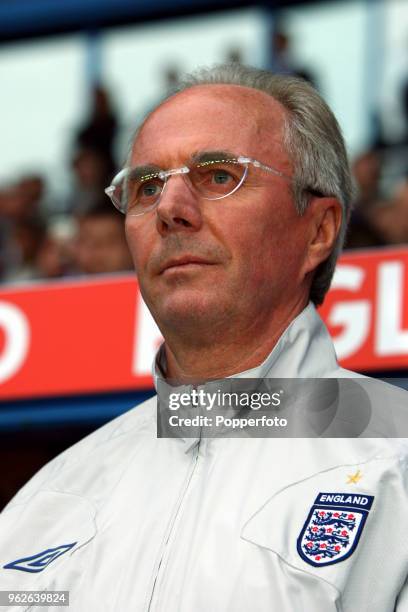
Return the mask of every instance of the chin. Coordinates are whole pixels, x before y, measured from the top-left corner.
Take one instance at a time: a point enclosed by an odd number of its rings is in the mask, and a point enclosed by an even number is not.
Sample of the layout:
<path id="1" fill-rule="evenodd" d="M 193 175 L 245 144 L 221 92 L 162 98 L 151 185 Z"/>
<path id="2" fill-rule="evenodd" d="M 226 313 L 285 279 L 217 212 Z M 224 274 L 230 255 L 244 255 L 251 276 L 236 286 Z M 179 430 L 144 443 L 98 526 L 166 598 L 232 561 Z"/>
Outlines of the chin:
<path id="1" fill-rule="evenodd" d="M 188 325 L 192 323 L 197 326 L 202 322 L 208 324 L 213 320 L 219 320 L 222 309 L 219 298 L 216 293 L 210 295 L 197 291 L 185 291 L 175 292 L 171 295 L 161 300 L 159 306 L 156 310 L 159 320 L 165 321 L 167 325 Z"/>

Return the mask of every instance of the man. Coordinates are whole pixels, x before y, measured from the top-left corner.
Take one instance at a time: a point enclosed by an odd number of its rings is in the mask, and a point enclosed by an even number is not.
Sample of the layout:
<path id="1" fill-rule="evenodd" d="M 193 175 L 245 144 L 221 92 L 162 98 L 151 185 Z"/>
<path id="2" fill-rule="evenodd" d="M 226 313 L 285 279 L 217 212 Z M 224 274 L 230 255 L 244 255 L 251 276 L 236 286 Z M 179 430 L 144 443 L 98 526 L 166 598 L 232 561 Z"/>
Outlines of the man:
<path id="1" fill-rule="evenodd" d="M 404 483 L 405 451 L 387 438 L 278 438 L 234 439 L 228 436 L 156 438 L 156 399 L 152 399 L 97 431 L 49 464 L 19 493 L 1 517 L 1 589 L 70 590 L 70 605 L 75 612 L 132 610 L 156 612 L 353 611 L 387 612 L 408 610 L 408 596 L 403 587 L 408 567 L 407 493 Z M 199 73 L 150 113 L 136 134 L 128 165 L 107 191 L 126 216 L 126 232 L 142 293 L 166 340 L 155 363 L 155 379 L 176 390 L 181 386 L 197 391 L 197 380 L 208 390 L 216 379 L 322 378 L 351 376 L 337 365 L 332 342 L 313 305 L 323 302 L 344 236 L 352 192 L 344 144 L 334 116 L 313 89 L 304 82 L 238 66 L 222 66 Z"/>

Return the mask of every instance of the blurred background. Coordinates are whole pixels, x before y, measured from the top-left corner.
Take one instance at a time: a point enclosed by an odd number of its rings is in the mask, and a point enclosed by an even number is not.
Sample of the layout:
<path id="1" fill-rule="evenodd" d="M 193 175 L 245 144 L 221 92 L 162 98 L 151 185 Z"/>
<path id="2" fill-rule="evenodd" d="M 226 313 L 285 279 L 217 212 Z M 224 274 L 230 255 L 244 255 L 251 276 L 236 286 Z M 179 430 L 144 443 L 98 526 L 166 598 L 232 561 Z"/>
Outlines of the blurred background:
<path id="1" fill-rule="evenodd" d="M 113 209 L 103 191 L 126 158 L 135 125 L 185 71 L 220 61 L 242 62 L 281 73 L 296 74 L 312 82 L 333 109 L 343 129 L 358 189 L 358 197 L 347 240 L 347 249 L 376 248 L 408 245 L 408 2 L 404 0 L 350 0 L 315 2 L 261 2 L 194 0 L 171 2 L 167 0 L 67 0 L 57 3 L 50 0 L 12 0 L 0 2 L 0 290 L 32 282 L 129 271 L 132 267 L 124 237 L 122 216 Z M 0 479 L 0 508 L 41 464 L 115 414 L 144 398 L 149 391 L 119 397 L 76 398 L 77 405 L 84 407 L 80 417 L 64 418 L 51 411 L 59 404 L 59 415 L 68 413 L 72 401 L 64 398 L 37 404 L 43 419 L 1 420 L 6 411 L 36 407 L 34 400 L 19 406 L 9 403 L 0 407 L 0 459 L 3 466 Z M 94 409 L 84 416 L 90 401 L 99 406 L 114 405 L 112 412 Z"/>

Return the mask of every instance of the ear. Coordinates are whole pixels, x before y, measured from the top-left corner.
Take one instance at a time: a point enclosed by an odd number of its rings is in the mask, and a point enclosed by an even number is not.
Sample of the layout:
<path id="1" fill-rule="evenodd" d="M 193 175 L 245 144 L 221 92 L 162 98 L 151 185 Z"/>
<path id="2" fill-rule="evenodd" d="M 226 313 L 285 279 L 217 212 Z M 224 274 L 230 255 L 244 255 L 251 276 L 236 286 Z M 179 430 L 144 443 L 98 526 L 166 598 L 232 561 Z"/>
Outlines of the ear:
<path id="1" fill-rule="evenodd" d="M 306 255 L 303 270 L 305 275 L 316 269 L 318 265 L 327 259 L 332 251 L 341 226 L 343 212 L 341 205 L 337 199 L 333 197 L 313 197 L 308 207 L 306 214 L 309 218 L 309 241 L 306 248 Z"/>

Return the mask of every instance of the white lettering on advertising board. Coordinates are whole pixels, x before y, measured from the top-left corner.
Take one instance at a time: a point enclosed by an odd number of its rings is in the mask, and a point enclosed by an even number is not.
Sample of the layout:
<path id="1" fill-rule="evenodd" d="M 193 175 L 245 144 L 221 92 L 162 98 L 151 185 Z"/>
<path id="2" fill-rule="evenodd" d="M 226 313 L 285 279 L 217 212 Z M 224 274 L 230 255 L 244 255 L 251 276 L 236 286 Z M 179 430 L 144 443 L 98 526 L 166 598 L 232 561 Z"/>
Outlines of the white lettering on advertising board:
<path id="1" fill-rule="evenodd" d="M 133 362 L 132 367 L 132 374 L 136 376 L 141 376 L 150 375 L 153 361 L 158 347 L 163 339 L 159 330 L 147 307 L 139 293 L 138 302 L 136 306 L 137 311 L 136 324 L 134 339 Z"/>
<path id="2" fill-rule="evenodd" d="M 402 319 L 404 304 L 404 265 L 398 261 L 386 261 L 378 265 L 376 284 L 376 309 L 369 300 L 359 299 L 352 299 L 348 301 L 339 301 L 333 306 L 328 317 L 328 323 L 332 326 L 343 326 L 343 331 L 334 338 L 336 352 L 339 360 L 350 357 L 362 347 L 369 335 L 373 316 L 375 317 L 374 334 L 374 352 L 378 357 L 408 354 L 408 330 L 402 329 Z M 339 264 L 336 269 L 331 288 L 348 290 L 355 293 L 361 289 L 365 279 L 365 269 L 359 266 L 346 264 Z"/>
<path id="3" fill-rule="evenodd" d="M 5 302 L 0 302 L 0 328 L 3 332 L 5 337 L 4 347 L 0 354 L 0 385 L 16 374 L 23 364 L 28 354 L 30 341 L 30 328 L 28 320 L 25 314 L 16 305 Z"/>

